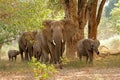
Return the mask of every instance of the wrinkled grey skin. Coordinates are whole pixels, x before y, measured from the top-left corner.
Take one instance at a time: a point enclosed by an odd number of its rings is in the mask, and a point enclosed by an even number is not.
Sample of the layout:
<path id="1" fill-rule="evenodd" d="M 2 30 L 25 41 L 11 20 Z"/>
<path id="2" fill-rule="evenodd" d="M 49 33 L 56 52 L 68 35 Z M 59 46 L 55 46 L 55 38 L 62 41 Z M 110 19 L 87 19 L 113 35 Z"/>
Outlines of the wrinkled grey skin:
<path id="1" fill-rule="evenodd" d="M 16 62 L 17 55 L 19 55 L 21 53 L 17 50 L 9 50 L 8 53 L 9 61 L 12 60 L 12 62 L 14 58 Z"/>
<path id="2" fill-rule="evenodd" d="M 21 59 L 24 60 L 23 53 L 25 54 L 25 60 L 28 60 L 32 58 L 33 52 L 33 46 L 35 39 L 35 35 L 38 33 L 34 31 L 32 32 L 24 32 L 20 37 L 18 42 L 20 54 L 21 54 Z"/>
<path id="3" fill-rule="evenodd" d="M 34 44 L 33 45 L 33 55 L 36 59 L 37 57 L 37 61 L 38 59 L 39 61 L 42 54 L 42 50 L 41 37 L 41 33 L 39 33 L 41 32 L 37 33 Z"/>
<path id="4" fill-rule="evenodd" d="M 99 53 L 98 48 L 100 44 L 101 43 L 97 40 L 87 39 L 83 39 L 79 41 L 77 47 L 77 55 L 81 61 L 82 56 L 86 56 L 86 64 L 88 61 L 89 58 L 89 63 L 93 63 L 93 52 L 95 52 L 98 56 Z"/>
<path id="5" fill-rule="evenodd" d="M 65 49 L 65 42 L 73 36 L 75 32 L 75 27 L 72 21 L 68 20 L 52 21 L 54 20 L 46 20 L 44 21 L 43 22 L 44 29 L 42 31 L 42 39 L 41 37 L 42 41 L 42 47 L 43 45 L 42 50 L 43 55 L 44 53 L 44 58 L 45 58 L 47 62 L 48 60 L 48 53 L 50 53 L 51 58 L 50 62 L 56 64 L 58 63 L 61 64 L 61 61 L 60 56 L 61 58 Z M 60 68 L 62 68 L 61 66 L 60 64 Z"/>

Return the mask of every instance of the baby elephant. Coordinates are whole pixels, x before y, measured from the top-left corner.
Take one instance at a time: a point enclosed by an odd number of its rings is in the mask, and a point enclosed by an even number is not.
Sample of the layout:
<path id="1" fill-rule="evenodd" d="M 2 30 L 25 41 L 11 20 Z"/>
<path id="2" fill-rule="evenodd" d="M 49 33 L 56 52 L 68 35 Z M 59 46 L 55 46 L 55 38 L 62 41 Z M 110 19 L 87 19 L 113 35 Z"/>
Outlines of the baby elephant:
<path id="1" fill-rule="evenodd" d="M 21 53 L 17 50 L 9 50 L 8 53 L 9 61 L 12 60 L 12 62 L 14 57 L 16 62 L 17 55 L 19 55 Z"/>
<path id="2" fill-rule="evenodd" d="M 93 55 L 94 51 L 98 56 L 99 53 L 98 48 L 100 44 L 101 43 L 97 40 L 87 39 L 83 39 L 79 41 L 77 47 L 77 55 L 81 61 L 82 56 L 86 56 L 86 64 L 88 61 L 89 58 L 89 63 L 92 63 L 93 65 Z"/>

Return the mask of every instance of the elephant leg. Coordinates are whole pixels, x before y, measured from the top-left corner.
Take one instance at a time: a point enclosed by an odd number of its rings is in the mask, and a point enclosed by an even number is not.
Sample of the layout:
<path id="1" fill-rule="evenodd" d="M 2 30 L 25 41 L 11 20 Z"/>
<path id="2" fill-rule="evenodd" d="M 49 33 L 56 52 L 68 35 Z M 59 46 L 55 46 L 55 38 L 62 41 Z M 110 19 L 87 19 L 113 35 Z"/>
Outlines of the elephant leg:
<path id="1" fill-rule="evenodd" d="M 59 61 L 58 61 L 60 69 L 64 68 L 62 66 L 62 60 L 60 58 Z"/>
<path id="2" fill-rule="evenodd" d="M 26 51 L 25 56 L 25 60 L 29 61 L 28 60 L 28 53 Z"/>
<path id="3" fill-rule="evenodd" d="M 82 61 L 82 55 L 80 53 L 79 58 L 79 60 Z"/>
<path id="4" fill-rule="evenodd" d="M 33 50 L 33 57 L 36 58 L 37 56 L 36 57 L 36 52 L 37 51 Z"/>
<path id="5" fill-rule="evenodd" d="M 47 52 L 45 55 L 45 62 L 48 62 L 49 61 L 49 57 Z"/>
<path id="6" fill-rule="evenodd" d="M 90 58 L 89 65 L 90 63 L 93 64 L 93 54 L 91 52 L 90 56 L 89 60 Z"/>
<path id="7" fill-rule="evenodd" d="M 18 56 L 15 56 L 15 62 L 17 57 Z"/>
<path id="8" fill-rule="evenodd" d="M 45 51 L 44 50 L 43 54 L 42 58 L 43 56 L 43 62 L 45 62 L 45 63 L 49 61 L 49 57 L 47 52 Z"/>
<path id="9" fill-rule="evenodd" d="M 41 60 L 39 61 L 44 62 L 44 56 L 45 55 L 41 54 Z"/>
<path id="10" fill-rule="evenodd" d="M 21 60 L 25 60 L 23 58 L 23 52 L 19 53 L 21 54 Z"/>
<path id="11" fill-rule="evenodd" d="M 41 54 L 41 52 L 38 52 L 38 60 L 40 60 Z"/>
<path id="12" fill-rule="evenodd" d="M 29 53 L 29 60 L 33 59 L 32 58 L 32 55 L 30 51 Z"/>
<path id="13" fill-rule="evenodd" d="M 62 67 L 62 63 L 58 63 L 60 64 L 60 69 L 64 68 Z"/>
<path id="14" fill-rule="evenodd" d="M 11 57 L 12 59 L 13 62 L 13 56 Z"/>
<path id="15" fill-rule="evenodd" d="M 89 63 L 90 63 L 92 59 L 91 55 L 92 57 L 91 52 L 87 51 L 89 50 L 85 48 L 86 56 L 86 64 L 88 61 L 88 57 L 89 59 Z"/>
<path id="16" fill-rule="evenodd" d="M 77 50 L 77 57 L 79 57 L 79 60 L 82 61 L 82 56 L 78 48 Z"/>
<path id="17" fill-rule="evenodd" d="M 82 56 L 80 52 L 78 52 L 78 56 L 80 61 L 82 61 Z"/>
<path id="18" fill-rule="evenodd" d="M 79 55 L 79 58 L 81 62 L 82 60 L 82 55 Z"/>
<path id="19" fill-rule="evenodd" d="M 51 59 L 50 57 L 50 63 L 54 63 L 54 58 L 51 52 L 50 55 Z"/>
<path id="20" fill-rule="evenodd" d="M 11 58 L 9 55 L 9 62 Z"/>
<path id="21" fill-rule="evenodd" d="M 36 58 L 38 62 L 39 59 L 39 52 L 36 52 Z"/>
<path id="22" fill-rule="evenodd" d="M 33 48 L 30 48 L 28 52 L 29 52 L 29 59 L 31 60 L 33 56 Z"/>
<path id="23" fill-rule="evenodd" d="M 86 64 L 87 64 L 89 56 L 86 56 Z"/>
<path id="24" fill-rule="evenodd" d="M 9 60 L 10 62 L 10 57 Z"/>
<path id="25" fill-rule="evenodd" d="M 32 53 L 30 51 L 29 56 L 30 61 L 32 58 Z"/>
<path id="26" fill-rule="evenodd" d="M 23 52 L 25 52 L 25 50 L 21 48 L 19 48 L 20 53 L 22 62 L 24 60 L 23 56 Z"/>

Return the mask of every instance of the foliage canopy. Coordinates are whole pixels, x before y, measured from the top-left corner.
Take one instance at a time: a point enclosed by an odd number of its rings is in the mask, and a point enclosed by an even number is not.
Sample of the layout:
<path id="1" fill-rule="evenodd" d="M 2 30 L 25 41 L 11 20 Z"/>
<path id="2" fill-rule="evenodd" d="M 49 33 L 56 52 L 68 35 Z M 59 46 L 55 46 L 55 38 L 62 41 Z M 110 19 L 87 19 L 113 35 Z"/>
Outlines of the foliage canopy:
<path id="1" fill-rule="evenodd" d="M 119 2 L 115 4 L 115 8 L 113 9 L 111 13 L 112 17 L 111 17 L 113 25 L 117 28 L 118 32 L 120 31 L 120 0 L 118 1 Z"/>
<path id="2" fill-rule="evenodd" d="M 44 26 L 42 26 L 42 21 L 46 19 L 59 19 L 63 18 L 64 14 L 59 3 L 59 0 L 0 0 L 0 32 L 1 30 L 0 37 L 0 43 L 3 43 L 10 40 L 15 38 L 18 34 L 24 31 L 28 31 L 40 29 Z M 54 6 L 56 7 L 53 7 Z"/>
<path id="3" fill-rule="evenodd" d="M 105 17 L 110 17 L 111 15 L 110 14 L 112 10 L 115 6 L 114 4 L 115 4 L 119 1 L 117 0 L 108 0 L 107 4 L 108 2 L 108 4 L 105 8 Z"/>

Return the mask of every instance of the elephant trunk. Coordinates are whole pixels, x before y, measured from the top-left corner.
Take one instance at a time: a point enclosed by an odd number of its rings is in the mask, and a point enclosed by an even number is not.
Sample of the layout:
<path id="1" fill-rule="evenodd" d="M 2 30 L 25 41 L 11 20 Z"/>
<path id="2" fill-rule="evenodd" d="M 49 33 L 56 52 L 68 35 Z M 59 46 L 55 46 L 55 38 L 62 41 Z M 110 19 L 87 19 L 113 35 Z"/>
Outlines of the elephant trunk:
<path id="1" fill-rule="evenodd" d="M 55 64 L 56 63 L 60 63 L 60 60 L 62 52 L 62 45 L 64 42 L 62 30 L 59 29 L 61 28 L 55 28 L 55 30 L 53 32 L 52 42 L 55 48 L 54 59 Z"/>
<path id="2" fill-rule="evenodd" d="M 61 44 L 57 45 L 56 46 L 54 59 L 55 65 L 58 61 L 59 63 L 61 51 Z"/>
<path id="3" fill-rule="evenodd" d="M 52 42 L 55 48 L 54 59 L 54 63 L 57 64 L 55 63 L 60 63 L 61 59 L 60 59 L 62 55 L 63 49 L 62 50 L 63 39 L 58 39 L 60 40 L 53 40 L 53 42 Z"/>

